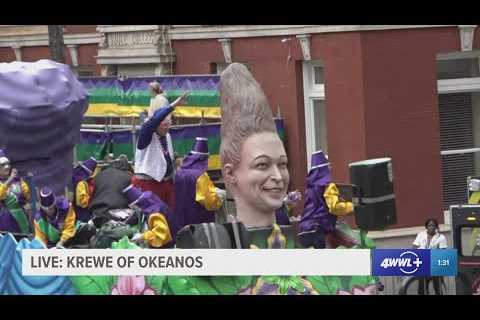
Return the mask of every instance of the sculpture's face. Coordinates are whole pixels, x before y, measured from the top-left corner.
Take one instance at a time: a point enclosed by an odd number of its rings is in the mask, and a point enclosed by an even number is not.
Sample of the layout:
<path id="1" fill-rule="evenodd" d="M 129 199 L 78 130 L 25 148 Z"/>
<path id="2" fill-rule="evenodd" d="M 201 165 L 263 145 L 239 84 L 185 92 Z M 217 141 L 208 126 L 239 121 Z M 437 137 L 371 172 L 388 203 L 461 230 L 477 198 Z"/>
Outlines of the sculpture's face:
<path id="1" fill-rule="evenodd" d="M 259 211 L 267 213 L 271 213 L 282 206 L 289 182 L 288 162 L 284 146 L 282 142 L 276 133 L 266 132 L 252 135 L 244 141 L 242 148 L 240 162 L 232 171 L 232 173 L 235 198 L 241 197 L 243 201 Z"/>

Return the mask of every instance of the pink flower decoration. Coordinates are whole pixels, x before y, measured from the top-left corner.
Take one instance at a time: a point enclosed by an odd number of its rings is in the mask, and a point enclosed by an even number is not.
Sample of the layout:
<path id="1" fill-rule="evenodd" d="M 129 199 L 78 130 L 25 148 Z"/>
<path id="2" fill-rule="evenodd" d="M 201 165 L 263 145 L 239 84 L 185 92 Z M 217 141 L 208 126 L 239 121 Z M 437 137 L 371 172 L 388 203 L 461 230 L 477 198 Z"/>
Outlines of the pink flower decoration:
<path id="1" fill-rule="evenodd" d="M 367 286 L 362 288 L 363 287 L 354 286 L 352 289 L 352 291 L 340 290 L 336 293 L 339 295 L 374 295 L 377 293 L 376 288 L 376 286 L 372 284 L 372 285 Z"/>
<path id="2" fill-rule="evenodd" d="M 119 276 L 117 281 L 117 285 L 113 287 L 112 291 L 112 295 L 154 295 L 157 293 L 153 289 L 147 286 L 145 280 L 144 276 Z"/>
<path id="3" fill-rule="evenodd" d="M 237 295 L 251 295 L 252 293 L 252 288 L 247 288 L 245 289 L 244 289 L 238 292 Z"/>

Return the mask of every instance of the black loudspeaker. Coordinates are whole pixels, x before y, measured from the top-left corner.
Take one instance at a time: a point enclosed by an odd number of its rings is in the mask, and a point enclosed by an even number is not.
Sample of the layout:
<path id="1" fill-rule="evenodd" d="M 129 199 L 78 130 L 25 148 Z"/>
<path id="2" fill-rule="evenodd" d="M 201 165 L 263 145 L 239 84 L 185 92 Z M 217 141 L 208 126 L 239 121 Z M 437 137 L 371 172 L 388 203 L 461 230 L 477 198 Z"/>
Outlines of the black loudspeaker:
<path id="1" fill-rule="evenodd" d="M 186 249 L 206 248 L 229 249 L 233 249 L 250 248 L 250 240 L 249 235 L 242 223 L 234 222 L 232 223 L 221 224 L 215 223 L 207 223 L 188 225 L 182 228 L 177 234 L 176 247 Z"/>
<path id="2" fill-rule="evenodd" d="M 356 223 L 360 228 L 367 231 L 382 230 L 386 227 L 397 223 L 393 177 L 392 163 L 390 158 L 380 158 L 356 162 L 349 164 L 350 172 L 351 182 L 359 191 L 358 198 L 354 199 L 354 207 Z"/>

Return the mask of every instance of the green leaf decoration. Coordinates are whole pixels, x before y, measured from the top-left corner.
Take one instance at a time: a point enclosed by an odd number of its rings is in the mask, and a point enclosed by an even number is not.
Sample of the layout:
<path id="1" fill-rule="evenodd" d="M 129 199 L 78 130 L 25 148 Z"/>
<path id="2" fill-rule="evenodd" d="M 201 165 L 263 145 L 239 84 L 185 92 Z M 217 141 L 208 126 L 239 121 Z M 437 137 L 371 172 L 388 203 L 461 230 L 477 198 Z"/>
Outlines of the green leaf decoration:
<path id="1" fill-rule="evenodd" d="M 265 282 L 267 282 L 273 284 L 279 284 L 280 278 L 279 280 L 279 276 L 261 276 L 259 280 L 261 279 L 262 280 Z"/>
<path id="2" fill-rule="evenodd" d="M 172 276 L 167 278 L 168 289 L 167 292 L 176 295 L 213 295 L 218 293 L 212 286 L 207 278 L 208 277 L 190 277 Z"/>
<path id="3" fill-rule="evenodd" d="M 350 288 L 350 283 L 351 277 L 349 276 L 341 276 L 339 277 L 341 284 L 341 288 Z"/>
<path id="4" fill-rule="evenodd" d="M 164 293 L 164 291 L 167 279 L 166 278 L 168 277 L 164 276 L 146 276 L 145 279 L 146 283 L 152 288 L 156 291 L 157 295 L 160 295 Z"/>
<path id="5" fill-rule="evenodd" d="M 365 238 L 365 244 L 366 248 L 371 249 L 375 249 L 376 246 L 375 245 L 374 240 L 367 236 Z"/>
<path id="6" fill-rule="evenodd" d="M 69 278 L 76 290 L 77 294 L 82 295 L 110 295 L 112 291 L 113 286 L 116 281 L 116 277 L 112 276 L 73 276 Z"/>
<path id="7" fill-rule="evenodd" d="M 173 295 L 174 294 L 188 294 L 188 289 L 190 288 L 189 283 L 186 277 L 176 276 L 170 276 L 172 277 L 167 277 L 167 283 L 169 288 Z"/>
<path id="8" fill-rule="evenodd" d="M 279 286 L 280 290 L 280 294 L 284 295 L 287 294 L 289 287 L 289 283 L 288 278 L 283 278 L 283 276 L 280 280 Z"/>
<path id="9" fill-rule="evenodd" d="M 212 284 L 211 282 L 214 277 L 196 276 L 190 276 L 192 277 L 188 277 L 188 281 L 189 281 L 191 286 L 197 290 L 198 290 L 199 294 L 204 295 L 218 295 L 219 293 Z M 222 292 L 221 294 L 226 294 Z"/>
<path id="10" fill-rule="evenodd" d="M 339 289 L 343 289 L 340 277 L 336 276 L 306 276 L 306 279 L 312 284 L 314 288 L 319 294 L 324 295 L 335 295 Z"/>
<path id="11" fill-rule="evenodd" d="M 301 277 L 295 276 L 297 277 L 292 277 L 292 279 L 290 281 L 290 286 L 298 292 L 300 293 L 304 293 L 306 289 L 305 284 Z"/>
<path id="12" fill-rule="evenodd" d="M 376 281 L 374 277 L 372 276 L 351 276 L 350 279 L 348 289 L 351 291 L 354 286 L 361 287 L 365 287 L 372 284 L 376 285 Z"/>
<path id="13" fill-rule="evenodd" d="M 238 277 L 233 277 L 235 283 L 236 289 L 237 287 L 237 292 L 245 289 L 249 287 L 253 286 L 254 283 L 256 279 L 256 277 L 250 276 L 236 276 Z"/>
<path id="14" fill-rule="evenodd" d="M 112 245 L 112 249 L 140 249 L 140 247 L 135 244 L 131 242 L 127 236 L 125 236 L 122 238 L 117 242 L 113 242 Z"/>
<path id="15" fill-rule="evenodd" d="M 218 291 L 220 294 L 225 295 L 232 295 L 238 292 L 240 288 L 237 287 L 235 280 L 236 277 L 232 276 L 214 276 L 216 277 L 211 277 L 210 279 L 213 285 Z"/>

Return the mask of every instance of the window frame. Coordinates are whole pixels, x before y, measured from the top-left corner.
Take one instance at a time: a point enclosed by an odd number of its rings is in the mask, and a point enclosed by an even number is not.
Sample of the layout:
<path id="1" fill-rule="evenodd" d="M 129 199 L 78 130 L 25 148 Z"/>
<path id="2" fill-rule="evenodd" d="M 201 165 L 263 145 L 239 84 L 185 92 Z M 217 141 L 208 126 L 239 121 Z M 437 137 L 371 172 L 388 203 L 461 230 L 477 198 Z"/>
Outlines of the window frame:
<path id="1" fill-rule="evenodd" d="M 443 94 L 460 93 L 480 93 L 480 77 L 471 77 L 467 78 L 437 79 L 437 97 Z M 480 59 L 480 51 L 461 52 L 457 52 L 437 55 L 437 61 L 442 60 L 451 60 L 472 58 L 476 58 Z M 480 153 L 480 146 L 474 146 L 474 148 L 451 149 L 447 150 L 440 150 L 440 157 L 448 155 L 456 155 L 472 153 Z M 449 209 L 444 210 L 444 215 L 448 215 Z M 441 172 L 442 177 L 444 172 L 442 167 Z M 444 191 L 444 187 L 442 184 L 442 194 Z M 437 104 L 437 108 L 440 108 L 439 104 Z M 466 188 L 467 181 L 465 181 L 465 186 Z"/>
<path id="2" fill-rule="evenodd" d="M 314 151 L 315 153 L 316 139 L 314 117 L 314 104 L 315 100 L 320 100 L 324 101 L 326 111 L 326 104 L 325 83 L 321 84 L 315 84 L 315 80 L 314 67 L 320 67 L 324 68 L 324 64 L 320 61 L 304 61 L 302 66 L 303 76 L 305 120 L 305 125 L 307 160 L 307 170 L 311 169 L 310 168 L 311 156 Z M 327 149 L 328 147 L 328 126 L 325 130 L 327 133 Z"/>

